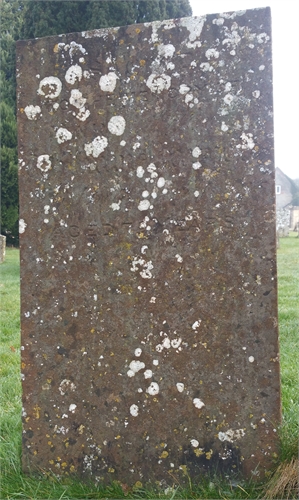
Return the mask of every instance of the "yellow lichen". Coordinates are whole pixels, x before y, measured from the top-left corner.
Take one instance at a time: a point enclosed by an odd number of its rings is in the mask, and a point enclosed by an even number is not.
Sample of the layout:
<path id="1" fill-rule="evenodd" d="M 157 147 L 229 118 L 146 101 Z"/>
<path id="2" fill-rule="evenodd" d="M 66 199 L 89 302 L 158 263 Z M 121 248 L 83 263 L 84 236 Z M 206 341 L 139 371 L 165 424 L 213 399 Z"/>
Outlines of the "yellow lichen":
<path id="1" fill-rule="evenodd" d="M 41 409 L 37 404 L 34 408 L 34 415 L 36 419 L 39 419 L 40 417 L 40 411 Z"/>
<path id="2" fill-rule="evenodd" d="M 202 448 L 198 448 L 194 449 L 194 452 L 197 457 L 198 457 L 204 454 L 204 452 Z"/>
<path id="3" fill-rule="evenodd" d="M 185 465 L 180 465 L 179 467 L 183 472 L 184 475 L 188 475 L 187 466 Z"/>

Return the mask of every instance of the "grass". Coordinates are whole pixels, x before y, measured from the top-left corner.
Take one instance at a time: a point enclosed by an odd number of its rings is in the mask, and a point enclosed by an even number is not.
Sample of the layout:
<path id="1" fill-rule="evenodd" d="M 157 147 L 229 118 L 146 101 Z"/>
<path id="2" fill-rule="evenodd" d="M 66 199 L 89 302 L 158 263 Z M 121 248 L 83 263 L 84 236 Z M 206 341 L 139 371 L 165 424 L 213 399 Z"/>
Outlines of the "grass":
<path id="1" fill-rule="evenodd" d="M 124 484 L 114 483 L 107 487 L 83 483 L 75 478 L 61 479 L 47 472 L 39 477 L 24 475 L 21 471 L 21 395 L 20 372 L 19 255 L 18 249 L 8 249 L 6 259 L 0 268 L 1 277 L 0 286 L 1 306 L 0 321 L 1 327 L 0 350 L 0 435 L 1 499 L 32 499 L 36 500 L 57 499 L 143 498 L 150 499 L 156 498 L 179 499 L 187 498 L 208 499 L 255 499 L 259 498 L 272 499 L 276 498 L 285 499 L 298 498 L 298 376 L 299 346 L 298 336 L 299 312 L 298 308 L 299 298 L 299 239 L 296 233 L 291 233 L 289 238 L 281 238 L 278 253 L 279 299 L 279 316 L 282 386 L 283 421 L 280 431 L 281 448 L 279 462 L 271 478 L 264 485 L 212 476 L 202 479 L 200 484 L 189 484 L 189 488 L 184 488 L 174 480 L 172 488 L 161 488 L 144 489 L 136 487 L 131 488 Z"/>

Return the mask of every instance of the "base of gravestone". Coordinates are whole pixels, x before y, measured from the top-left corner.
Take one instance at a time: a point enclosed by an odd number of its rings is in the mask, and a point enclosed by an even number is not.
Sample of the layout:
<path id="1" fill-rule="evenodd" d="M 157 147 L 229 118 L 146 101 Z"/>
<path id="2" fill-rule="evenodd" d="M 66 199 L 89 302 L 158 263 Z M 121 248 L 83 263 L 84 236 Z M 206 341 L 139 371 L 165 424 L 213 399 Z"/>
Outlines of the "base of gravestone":
<path id="1" fill-rule="evenodd" d="M 6 249 L 6 236 L 2 235 L 0 235 L 0 263 L 3 263 L 5 261 Z"/>

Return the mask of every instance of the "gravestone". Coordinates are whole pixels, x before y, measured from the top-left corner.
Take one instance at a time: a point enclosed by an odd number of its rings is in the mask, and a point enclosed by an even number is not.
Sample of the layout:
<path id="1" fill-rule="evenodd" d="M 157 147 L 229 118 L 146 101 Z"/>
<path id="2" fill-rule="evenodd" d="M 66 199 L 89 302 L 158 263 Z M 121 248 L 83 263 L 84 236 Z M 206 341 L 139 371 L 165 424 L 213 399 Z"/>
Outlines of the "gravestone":
<path id="1" fill-rule="evenodd" d="M 51 470 L 60 475 L 75 474 L 98 481 L 119 480 L 131 484 L 195 480 L 202 471 L 236 473 L 261 478 L 268 471 L 277 452 L 277 426 L 280 421 L 280 393 L 277 327 L 276 251 L 270 10 L 268 8 L 84 32 L 17 42 L 18 115 L 20 179 L 20 207 L 23 412 L 23 470 Z"/>
<path id="2" fill-rule="evenodd" d="M 0 235 L 0 263 L 3 263 L 5 261 L 6 249 L 6 236 L 2 235 Z"/>

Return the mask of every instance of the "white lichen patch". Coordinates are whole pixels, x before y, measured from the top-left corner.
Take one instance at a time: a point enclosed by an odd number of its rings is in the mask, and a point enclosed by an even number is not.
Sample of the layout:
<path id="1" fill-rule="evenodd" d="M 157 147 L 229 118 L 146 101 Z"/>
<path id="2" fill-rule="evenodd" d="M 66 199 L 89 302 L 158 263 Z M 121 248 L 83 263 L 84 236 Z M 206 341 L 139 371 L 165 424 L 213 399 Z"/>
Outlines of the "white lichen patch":
<path id="1" fill-rule="evenodd" d="M 226 104 L 230 106 L 234 100 L 234 96 L 233 95 L 228 93 L 228 95 L 227 93 L 223 99 L 225 103 Z"/>
<path id="2" fill-rule="evenodd" d="M 189 36 L 187 41 L 185 42 L 188 48 L 194 48 L 194 49 L 201 46 L 201 41 L 199 40 L 206 18 L 205 16 L 201 17 L 197 17 L 195 18 L 193 17 L 185 18 L 181 19 L 181 25 L 185 27 L 186 27 L 189 32 Z"/>
<path id="3" fill-rule="evenodd" d="M 136 172 L 137 177 L 142 178 L 144 174 L 145 171 L 143 167 L 142 166 L 138 166 Z"/>
<path id="4" fill-rule="evenodd" d="M 29 105 L 24 108 L 24 110 L 26 115 L 29 120 L 36 120 L 41 112 L 41 108 L 38 106 Z"/>
<path id="5" fill-rule="evenodd" d="M 195 170 L 197 170 L 201 168 L 202 166 L 203 165 L 199 162 L 195 162 L 192 164 L 192 168 Z"/>
<path id="6" fill-rule="evenodd" d="M 69 84 L 73 85 L 77 82 L 80 82 L 82 78 L 82 73 L 83 75 L 82 69 L 78 64 L 74 64 L 76 65 L 73 65 L 69 68 L 68 69 L 65 75 L 65 79 Z"/>
<path id="7" fill-rule="evenodd" d="M 76 385 L 68 379 L 63 379 L 59 386 L 59 391 L 62 396 L 66 394 L 67 391 L 72 391 L 73 393 L 76 389 Z"/>
<path id="8" fill-rule="evenodd" d="M 80 108 L 79 112 L 75 115 L 77 119 L 79 119 L 81 121 L 85 121 L 90 115 L 90 111 L 88 110 L 83 106 L 84 107 Z"/>
<path id="9" fill-rule="evenodd" d="M 175 349 L 178 349 L 180 346 L 182 342 L 182 340 L 179 336 L 179 338 L 171 340 L 171 347 Z"/>
<path id="10" fill-rule="evenodd" d="M 177 383 L 176 386 L 179 393 L 180 391 L 180 393 L 184 391 L 184 384 L 182 383 Z"/>
<path id="11" fill-rule="evenodd" d="M 140 357 L 142 353 L 142 349 L 140 348 L 136 348 L 134 352 L 134 353 L 136 357 Z"/>
<path id="12" fill-rule="evenodd" d="M 201 67 L 202 71 L 207 72 L 211 72 L 215 69 L 213 67 L 210 63 L 206 62 L 204 62 L 200 64 L 200 69 Z"/>
<path id="13" fill-rule="evenodd" d="M 108 130 L 113 134 L 119 136 L 123 134 L 125 129 L 126 123 L 125 119 L 121 116 L 114 116 L 109 120 L 108 125 Z"/>
<path id="14" fill-rule="evenodd" d="M 217 25 L 219 26 L 223 25 L 224 21 L 225 20 L 221 17 L 213 19 L 212 23 Z"/>
<path id="15" fill-rule="evenodd" d="M 137 417 L 138 415 L 139 409 L 137 405 L 135 404 L 134 404 L 130 406 L 130 413 L 133 417 Z"/>
<path id="16" fill-rule="evenodd" d="M 84 107 L 86 102 L 86 98 L 83 97 L 81 92 L 77 89 L 73 89 L 71 92 L 71 95 L 69 100 L 70 104 L 79 109 Z"/>
<path id="17" fill-rule="evenodd" d="M 69 409 L 70 412 L 74 413 L 77 407 L 77 405 L 75 404 L 70 404 Z"/>
<path id="18" fill-rule="evenodd" d="M 245 433 L 244 429 L 238 429 L 234 431 L 233 429 L 229 429 L 225 432 L 219 432 L 218 435 L 218 439 L 223 442 L 226 441 L 233 443 L 235 441 L 233 440 L 238 440 L 244 437 Z"/>
<path id="19" fill-rule="evenodd" d="M 51 167 L 51 163 L 49 155 L 40 155 L 37 160 L 37 168 L 38 168 L 43 172 L 47 172 Z"/>
<path id="20" fill-rule="evenodd" d="M 62 127 L 58 129 L 55 136 L 59 144 L 63 143 L 72 139 L 72 133 L 65 128 L 62 128 Z"/>
<path id="21" fill-rule="evenodd" d="M 202 400 L 201 400 L 198 398 L 194 398 L 193 401 L 194 406 L 198 409 L 200 409 L 204 407 L 205 405 Z"/>
<path id="22" fill-rule="evenodd" d="M 202 153 L 201 149 L 199 147 L 195 147 L 192 151 L 192 155 L 194 158 L 198 158 Z"/>
<path id="23" fill-rule="evenodd" d="M 111 207 L 113 211 L 120 210 L 121 201 L 121 200 L 117 202 L 119 203 L 113 203 L 110 205 L 110 209 Z"/>
<path id="24" fill-rule="evenodd" d="M 161 74 L 161 75 L 153 73 L 149 77 L 146 82 L 146 84 L 150 89 L 153 93 L 155 93 L 160 94 L 163 90 L 167 90 L 170 88 L 171 82 L 171 78 L 170 76 L 165 74 Z"/>
<path id="25" fill-rule="evenodd" d="M 108 144 L 108 140 L 103 136 L 98 136 L 90 143 L 85 144 L 84 147 L 87 156 L 93 155 L 92 156 L 97 159 L 99 155 L 104 151 Z"/>
<path id="26" fill-rule="evenodd" d="M 165 181 L 164 177 L 160 177 L 157 182 L 157 187 L 160 188 L 164 187 L 165 183 Z"/>
<path id="27" fill-rule="evenodd" d="M 172 58 L 172 57 L 175 52 L 175 47 L 171 44 L 165 44 L 167 45 L 160 44 L 158 47 L 158 53 L 160 57 L 168 58 Z"/>
<path id="28" fill-rule="evenodd" d="M 159 386 L 156 382 L 152 382 L 148 388 L 147 388 L 146 392 L 151 395 L 155 395 L 159 393 Z"/>
<path id="29" fill-rule="evenodd" d="M 253 135 L 250 133 L 247 134 L 247 135 L 243 132 L 241 136 L 240 137 L 242 140 L 242 144 L 240 145 L 235 146 L 244 150 L 250 150 L 254 148 L 255 144 L 253 140 Z"/>
<path id="30" fill-rule="evenodd" d="M 139 210 L 142 211 L 148 210 L 150 207 L 150 201 L 146 199 L 144 199 L 140 201 L 138 207 Z"/>
<path id="31" fill-rule="evenodd" d="M 19 233 L 22 234 L 24 233 L 27 226 L 27 223 L 23 220 L 25 219 L 19 219 Z"/>
<path id="32" fill-rule="evenodd" d="M 162 343 L 162 347 L 168 349 L 170 348 L 171 344 L 169 337 L 166 336 L 163 340 Z"/>
<path id="33" fill-rule="evenodd" d="M 252 92 L 253 97 L 258 98 L 260 97 L 260 91 L 258 90 L 256 90 Z"/>
<path id="34" fill-rule="evenodd" d="M 152 370 L 148 369 L 146 370 L 145 370 L 144 374 L 144 378 L 147 379 L 152 378 L 153 374 Z"/>
<path id="35" fill-rule="evenodd" d="M 131 371 L 135 374 L 139 371 L 145 368 L 145 366 L 144 362 L 138 360 L 134 360 L 130 363 L 129 367 Z"/>
<path id="36" fill-rule="evenodd" d="M 187 94 L 189 91 L 190 89 L 191 88 L 184 84 L 181 84 L 179 89 L 179 93 L 183 95 Z"/>
<path id="37" fill-rule="evenodd" d="M 228 126 L 226 125 L 224 121 L 222 121 L 221 128 L 222 131 L 225 132 L 228 130 Z"/>
<path id="38" fill-rule="evenodd" d="M 253 363 L 255 359 L 254 356 L 249 356 L 248 360 L 249 360 L 250 363 Z"/>
<path id="39" fill-rule="evenodd" d="M 199 328 L 200 325 L 202 321 L 200 318 L 199 320 L 195 321 L 192 326 L 192 329 L 195 330 L 198 328 Z"/>
<path id="40" fill-rule="evenodd" d="M 218 59 L 219 57 L 219 53 L 216 49 L 212 48 L 211 48 L 207 50 L 205 54 L 208 60 L 212 59 L 210 58 Z"/>
<path id="41" fill-rule="evenodd" d="M 83 44 L 78 44 L 77 42 L 73 41 L 68 45 L 65 45 L 64 50 L 69 50 L 69 54 L 72 60 L 74 54 L 80 55 L 83 54 L 83 55 L 87 54 L 87 53 L 86 49 L 81 45 Z"/>
<path id="42" fill-rule="evenodd" d="M 100 87 L 102 91 L 109 92 L 113 92 L 116 86 L 117 80 L 118 78 L 115 72 L 110 72 L 106 75 L 102 75 L 99 82 Z"/>
<path id="43" fill-rule="evenodd" d="M 197 447 L 199 446 L 199 442 L 195 439 L 191 439 L 190 444 L 191 442 L 192 447 L 198 448 Z"/>
<path id="44" fill-rule="evenodd" d="M 37 91 L 38 94 L 45 97 L 46 98 L 53 99 L 57 98 L 60 94 L 62 89 L 62 83 L 59 78 L 52 76 L 48 77 L 47 77 L 40 81 L 38 90 Z"/>

